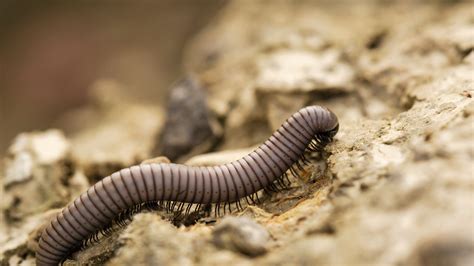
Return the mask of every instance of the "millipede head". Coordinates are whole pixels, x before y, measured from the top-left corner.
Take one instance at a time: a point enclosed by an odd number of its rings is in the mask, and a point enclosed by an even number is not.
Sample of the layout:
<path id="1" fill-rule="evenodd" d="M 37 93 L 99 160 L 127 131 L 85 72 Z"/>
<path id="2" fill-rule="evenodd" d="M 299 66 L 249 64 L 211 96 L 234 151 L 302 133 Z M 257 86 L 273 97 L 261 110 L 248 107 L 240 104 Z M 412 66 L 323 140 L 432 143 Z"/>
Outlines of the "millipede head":
<path id="1" fill-rule="evenodd" d="M 339 129 L 339 123 L 337 123 L 337 125 L 331 130 L 325 133 L 328 136 L 332 139 L 337 133 Z"/>

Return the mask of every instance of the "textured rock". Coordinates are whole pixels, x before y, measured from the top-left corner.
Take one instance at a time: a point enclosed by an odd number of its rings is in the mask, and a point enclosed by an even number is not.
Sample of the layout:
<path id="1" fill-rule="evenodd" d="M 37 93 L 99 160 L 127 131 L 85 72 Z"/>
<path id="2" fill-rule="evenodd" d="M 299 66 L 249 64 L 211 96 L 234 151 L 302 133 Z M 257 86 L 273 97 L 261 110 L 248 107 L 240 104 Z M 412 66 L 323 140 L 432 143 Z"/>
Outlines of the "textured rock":
<path id="1" fill-rule="evenodd" d="M 436 15 L 436 6 L 424 7 L 411 12 L 396 13 L 407 7 L 397 7 L 383 15 L 386 19 L 377 41 L 370 45 L 371 52 L 358 47 L 349 52 L 354 61 L 351 66 L 365 81 L 361 84 L 349 79 L 339 87 L 356 89 L 356 93 L 297 95 L 311 86 L 304 82 L 296 83 L 307 73 L 296 67 L 298 74 L 292 76 L 289 64 L 284 74 L 268 80 L 268 88 L 279 93 L 265 94 L 265 90 L 251 82 L 245 92 L 248 98 L 229 115 L 228 128 L 255 127 L 249 121 L 266 121 L 260 114 L 265 112 L 272 129 L 276 128 L 286 115 L 308 102 L 327 105 L 339 115 L 341 128 L 335 143 L 328 147 L 331 154 L 327 168 L 334 181 L 322 185 L 314 198 L 308 198 L 277 217 L 254 215 L 276 238 L 276 245 L 267 256 L 258 259 L 258 264 L 324 264 L 328 265 L 355 264 L 381 264 L 388 265 L 409 263 L 425 266 L 437 262 L 468 264 L 472 261 L 472 252 L 467 252 L 474 241 L 472 235 L 460 236 L 456 229 L 472 220 L 472 212 L 462 212 L 460 208 L 472 209 L 472 202 L 467 195 L 472 192 L 472 181 L 468 181 L 472 173 L 470 165 L 473 157 L 472 102 L 473 79 L 472 70 L 472 39 L 472 14 L 467 14 L 466 6 L 460 5 L 441 15 Z M 266 46 L 268 42 L 246 42 L 250 31 L 260 38 L 281 29 L 273 20 L 258 28 L 259 19 L 255 15 L 266 18 L 261 12 L 251 12 L 260 5 L 256 4 L 227 12 L 222 24 L 207 33 L 217 38 L 227 23 L 246 25 L 247 32 L 237 45 L 253 47 L 259 45 Z M 298 55 L 309 55 L 307 47 L 289 42 L 280 46 L 270 37 L 273 41 L 271 48 L 253 51 L 262 66 L 262 62 L 275 62 L 264 65 L 265 75 L 278 72 L 283 67 L 276 61 L 270 61 L 272 53 L 278 55 L 293 45 L 297 47 Z M 359 23 L 370 25 L 375 21 L 366 18 L 356 19 L 350 15 L 346 20 L 332 20 L 334 26 L 327 27 L 337 32 L 344 23 L 349 31 L 357 28 Z M 226 51 L 205 75 L 219 73 L 220 65 L 233 50 L 231 42 L 217 48 Z M 287 5 L 293 18 L 298 17 L 292 24 L 298 29 L 298 19 L 319 12 Z M 306 36 L 319 36 L 320 44 L 341 44 L 334 36 L 308 31 Z M 268 107 L 262 111 L 257 93 L 250 93 L 252 86 L 264 93 L 263 101 Z M 274 5 L 269 13 L 278 14 L 283 22 L 286 14 Z M 330 19 L 322 15 L 318 20 L 323 25 Z M 414 14 L 417 11 L 417 19 L 400 19 Z M 292 40 L 295 35 L 289 34 L 281 39 Z M 314 53 L 321 53 L 326 49 L 321 45 Z M 262 81 L 262 75 L 255 75 L 252 80 Z M 310 61 L 303 59 L 300 65 L 309 65 Z M 242 136 L 232 132 L 237 140 Z M 436 23 L 429 22 L 437 16 Z M 355 10 L 355 17 L 362 15 Z M 284 90 L 294 92 L 285 95 Z M 353 51 L 361 51 L 357 56 Z M 288 77 L 295 79 L 279 80 Z"/>
<path id="2" fill-rule="evenodd" d="M 59 206 L 65 203 L 65 199 L 69 196 L 69 191 L 65 184 L 71 176 L 73 171 L 69 153 L 70 151 L 70 144 L 61 131 L 55 130 L 50 130 L 43 132 L 23 133 L 16 138 L 8 151 L 7 157 L 5 160 L 5 173 L 2 181 L 4 193 L 2 196 L 2 209 L 8 221 L 18 220 L 32 214 L 40 213 L 54 206 Z"/>
<path id="3" fill-rule="evenodd" d="M 6 224 L 4 220 L 0 220 L 0 263 L 3 265 L 32 265 L 34 262 L 34 253 L 37 248 L 39 238 L 41 231 L 53 216 L 57 214 L 58 209 L 54 209 L 41 214 L 30 215 L 29 217 L 23 219 L 21 222 Z"/>
<path id="4" fill-rule="evenodd" d="M 340 51 L 333 49 L 329 49 L 321 52 L 294 50 L 289 50 L 275 51 L 265 56 L 259 63 L 258 67 L 260 71 L 257 78 L 257 86 L 259 90 L 267 92 L 308 92 L 313 90 L 336 89 L 347 90 L 351 89 L 346 86 L 354 81 L 354 72 L 348 63 L 341 61 Z"/>
<path id="5" fill-rule="evenodd" d="M 199 251 L 199 241 L 194 243 L 192 237 L 174 227 L 169 222 L 161 220 L 159 216 L 152 214 L 140 214 L 135 216 L 133 221 L 120 237 L 119 241 L 124 245 L 118 251 L 116 256 L 107 264 L 112 265 L 131 265 L 135 264 L 148 265 L 192 265 L 193 258 Z"/>

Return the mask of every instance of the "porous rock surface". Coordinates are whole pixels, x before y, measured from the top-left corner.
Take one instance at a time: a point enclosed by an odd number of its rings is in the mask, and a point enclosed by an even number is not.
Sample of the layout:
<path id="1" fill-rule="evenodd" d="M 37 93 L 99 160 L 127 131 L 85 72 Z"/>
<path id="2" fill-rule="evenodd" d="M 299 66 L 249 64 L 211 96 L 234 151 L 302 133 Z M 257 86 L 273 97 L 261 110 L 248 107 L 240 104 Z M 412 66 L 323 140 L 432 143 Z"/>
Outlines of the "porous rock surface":
<path id="1" fill-rule="evenodd" d="M 192 158 L 189 162 L 198 165 L 210 165 L 234 158 L 241 150 L 261 142 L 292 113 L 304 105 L 319 104 L 331 108 L 339 116 L 340 130 L 333 143 L 304 171 L 302 180 L 295 180 L 288 190 L 263 197 L 261 204 L 234 213 L 230 226 L 227 218 L 205 218 L 190 226 L 172 226 L 166 213 L 154 212 L 136 214 L 130 224 L 72 256 L 66 263 L 103 263 L 110 265 L 307 265 L 474 265 L 474 184 L 472 163 L 474 155 L 474 53 L 474 17 L 469 3 L 433 3 L 429 5 L 402 2 L 388 6 L 377 1 L 365 1 L 353 5 L 295 1 L 231 1 L 188 47 L 184 64 L 206 88 L 208 109 L 223 123 L 224 138 L 213 154 Z M 47 180 L 66 192 L 48 194 L 52 202 L 33 212 L 2 198 L 0 258 L 3 264 L 33 263 L 37 226 L 48 219 L 46 211 L 68 201 L 85 187 L 70 185 L 96 180 L 84 171 L 90 163 L 102 166 L 115 155 L 112 148 L 101 155 L 104 160 L 93 156 L 75 157 L 83 147 L 68 145 L 54 156 L 46 155 L 47 160 L 32 159 L 31 149 L 16 149 L 19 139 L 41 137 L 41 142 L 53 139 L 65 143 L 106 142 L 92 133 L 104 130 L 99 123 L 88 125 L 89 135 L 78 127 L 70 140 L 58 132 L 31 133 L 15 140 L 1 177 L 4 198 L 15 198 L 15 186 L 37 186 L 35 179 L 45 177 L 42 171 L 53 171 Z M 262 249 L 242 252 L 228 236 L 218 239 L 222 234 L 247 223 L 246 218 L 268 235 Z M 147 109 L 142 113 L 130 113 L 131 117 L 149 115 L 148 120 L 156 122 L 129 144 L 148 143 L 137 157 L 153 156 L 150 151 L 164 121 L 159 111 Z M 124 120 L 110 118 L 107 124 L 127 132 L 130 128 Z M 65 161 L 70 161 L 72 172 L 62 170 Z M 123 133 L 119 139 L 126 142 L 134 134 Z M 69 116 L 70 120 L 85 121 L 78 114 Z M 113 102 L 104 109 L 114 109 Z M 120 166 L 131 161 L 121 160 Z"/>

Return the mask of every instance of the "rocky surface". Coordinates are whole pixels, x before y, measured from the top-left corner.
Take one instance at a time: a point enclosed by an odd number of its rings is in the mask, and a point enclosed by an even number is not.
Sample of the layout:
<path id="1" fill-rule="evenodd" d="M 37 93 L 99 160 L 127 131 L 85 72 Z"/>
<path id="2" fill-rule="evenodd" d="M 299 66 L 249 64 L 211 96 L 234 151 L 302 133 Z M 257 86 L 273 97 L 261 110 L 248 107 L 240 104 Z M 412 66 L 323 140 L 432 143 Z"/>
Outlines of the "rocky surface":
<path id="1" fill-rule="evenodd" d="M 62 132 L 58 130 L 50 130 L 43 132 L 21 133 L 13 142 L 5 159 L 5 174 L 2 180 L 3 185 L 3 189 L 5 193 L 2 197 L 2 207 L 5 209 L 4 216 L 7 221 L 18 221 L 31 215 L 44 212 L 53 207 L 59 207 L 65 204 L 72 190 L 78 189 L 72 185 L 68 184 L 74 172 L 70 156 L 70 144 L 67 140 Z"/>
<path id="2" fill-rule="evenodd" d="M 200 155 L 186 162 L 193 165 L 212 165 L 234 159 L 264 140 L 293 112 L 307 104 L 325 105 L 337 114 L 341 124 L 339 133 L 323 154 L 315 157 L 299 179 L 293 177 L 289 190 L 261 197 L 263 203 L 216 218 L 198 215 L 196 224 L 180 225 L 170 213 L 148 212 L 134 215 L 130 224 L 73 255 L 65 264 L 84 263 L 118 265 L 223 265 L 474 265 L 474 184 L 472 163 L 474 155 L 474 53 L 474 17 L 469 3 L 408 4 L 404 1 L 388 6 L 372 0 L 352 5 L 309 2 L 265 1 L 232 1 L 188 47 L 184 64 L 205 87 L 207 109 L 223 126 L 223 140 L 210 154 Z M 152 152 L 165 122 L 163 109 L 129 101 L 106 91 L 115 85 L 98 83 L 93 103 L 85 109 L 66 116 L 66 135 L 57 130 L 22 134 L 12 143 L 2 175 L 2 209 L 0 225 L 0 259 L 4 265 L 29 264 L 33 262 L 40 225 L 90 183 L 118 168 L 160 155 Z"/>

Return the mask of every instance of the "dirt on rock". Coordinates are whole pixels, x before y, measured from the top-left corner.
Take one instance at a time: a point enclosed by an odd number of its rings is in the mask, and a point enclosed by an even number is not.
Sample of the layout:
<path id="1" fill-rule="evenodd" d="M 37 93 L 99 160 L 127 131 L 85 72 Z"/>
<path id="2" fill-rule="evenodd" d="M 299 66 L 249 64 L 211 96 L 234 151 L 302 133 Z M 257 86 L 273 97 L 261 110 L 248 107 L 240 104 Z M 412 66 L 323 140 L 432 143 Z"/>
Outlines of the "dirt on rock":
<path id="1" fill-rule="evenodd" d="M 305 168 L 301 178 L 291 177 L 292 185 L 286 190 L 261 197 L 261 203 L 221 217 L 208 217 L 198 213 L 191 223 L 176 221 L 172 214 L 157 211 L 135 214 L 129 224 L 76 252 L 66 262 L 67 266 L 78 263 L 120 265 L 474 265 L 474 178 L 473 174 L 474 142 L 474 18 L 471 2 L 443 1 L 427 4 L 408 2 L 360 1 L 356 3 L 316 1 L 231 1 L 188 46 L 183 64 L 198 82 L 205 98 L 205 106 L 199 103 L 204 116 L 203 125 L 185 125 L 193 130 L 204 128 L 202 142 L 212 142 L 203 149 L 210 153 L 188 158 L 181 151 L 179 160 L 191 165 L 213 165 L 234 160 L 264 140 L 291 114 L 306 105 L 316 104 L 328 107 L 339 116 L 340 129 L 333 142 Z M 166 128 L 165 108 L 142 103 L 133 103 L 115 93 L 113 81 L 100 81 L 96 86 L 93 103 L 76 112 L 65 115 L 63 129 L 20 134 L 12 143 L 5 161 L 5 171 L 1 174 L 0 259 L 2 265 L 29 265 L 33 263 L 39 228 L 60 208 L 96 181 L 116 170 L 162 154 L 155 153 L 163 132 L 174 138 L 173 128 Z M 180 150 L 193 151 L 198 144 L 188 136 Z"/>

